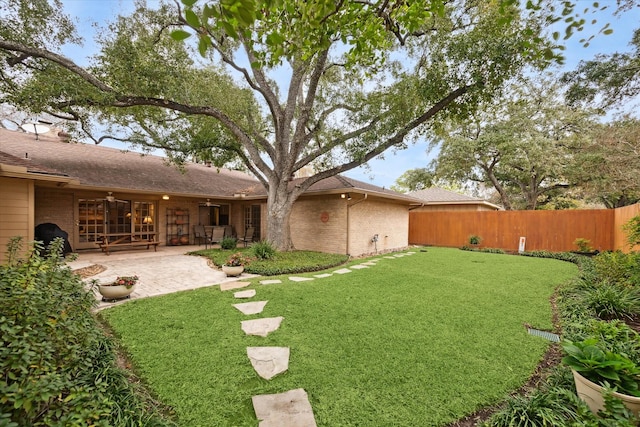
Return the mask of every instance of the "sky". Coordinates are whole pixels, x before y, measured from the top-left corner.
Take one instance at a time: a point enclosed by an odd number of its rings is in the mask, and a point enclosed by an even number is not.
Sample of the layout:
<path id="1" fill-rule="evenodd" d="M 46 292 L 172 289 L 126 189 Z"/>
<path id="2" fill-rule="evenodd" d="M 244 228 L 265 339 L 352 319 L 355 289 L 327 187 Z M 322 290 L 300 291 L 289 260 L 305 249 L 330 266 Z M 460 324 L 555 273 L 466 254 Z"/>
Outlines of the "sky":
<path id="1" fill-rule="evenodd" d="M 592 59 L 595 54 L 628 51 L 632 33 L 640 22 L 640 7 L 616 17 L 612 16 L 616 4 L 615 0 L 604 0 L 599 3 L 610 7 L 605 11 L 592 16 L 598 20 L 596 24 L 587 26 L 583 34 L 595 34 L 607 21 L 615 31 L 612 35 L 597 35 L 585 49 L 579 42 L 582 35 L 572 37 L 567 43 L 567 48 L 564 53 L 566 63 L 562 70 L 571 70 L 582 60 Z M 87 65 L 86 57 L 98 51 L 94 39 L 96 25 L 103 26 L 108 22 L 113 21 L 118 14 L 127 14 L 134 9 L 134 0 L 62 0 L 64 11 L 75 20 L 79 33 L 85 40 L 83 47 L 63 47 L 63 54 L 75 60 L 81 65 Z M 394 153 L 387 151 L 384 155 L 384 159 L 374 159 L 368 162 L 368 167 L 360 167 L 347 172 L 343 175 L 383 187 L 388 188 L 408 169 L 426 167 L 437 154 L 436 152 L 427 153 L 428 140 L 421 140 L 405 149 Z M 593 5 L 591 0 L 577 0 L 578 4 Z M 102 142 L 102 144 L 122 148 L 122 144 Z"/>

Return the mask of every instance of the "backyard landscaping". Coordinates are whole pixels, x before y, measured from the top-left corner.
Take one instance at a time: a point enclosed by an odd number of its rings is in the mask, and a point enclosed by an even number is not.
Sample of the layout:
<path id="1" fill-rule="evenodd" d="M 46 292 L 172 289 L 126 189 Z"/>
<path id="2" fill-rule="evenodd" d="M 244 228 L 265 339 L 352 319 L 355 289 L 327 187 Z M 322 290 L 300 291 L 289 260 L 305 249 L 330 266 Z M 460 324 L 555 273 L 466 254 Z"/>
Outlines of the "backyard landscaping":
<path id="1" fill-rule="evenodd" d="M 550 344 L 545 339 L 527 334 L 525 323 L 542 330 L 552 330 L 550 298 L 556 286 L 578 275 L 575 265 L 555 260 L 461 251 L 454 249 L 430 248 L 405 257 L 390 259 L 379 256 L 376 265 L 343 274 L 301 282 L 290 281 L 287 276 L 276 276 L 283 284 L 261 285 L 254 279 L 250 288 L 258 290 L 255 299 L 268 301 L 263 313 L 247 317 L 233 308 L 233 292 L 220 292 L 217 286 L 131 302 L 102 313 L 129 353 L 136 370 L 163 402 L 174 408 L 181 426 L 212 425 L 253 426 L 257 424 L 250 397 L 301 388 L 307 391 L 318 426 L 373 425 L 444 426 L 484 406 L 502 402 L 510 392 L 525 384 Z M 291 354 L 288 371 L 268 381 L 258 378 L 245 353 L 248 346 L 289 346 Z M 242 320 L 283 315 L 282 326 L 267 337 L 245 336 L 239 325 Z M 364 259 L 349 264 L 363 264 Z"/>

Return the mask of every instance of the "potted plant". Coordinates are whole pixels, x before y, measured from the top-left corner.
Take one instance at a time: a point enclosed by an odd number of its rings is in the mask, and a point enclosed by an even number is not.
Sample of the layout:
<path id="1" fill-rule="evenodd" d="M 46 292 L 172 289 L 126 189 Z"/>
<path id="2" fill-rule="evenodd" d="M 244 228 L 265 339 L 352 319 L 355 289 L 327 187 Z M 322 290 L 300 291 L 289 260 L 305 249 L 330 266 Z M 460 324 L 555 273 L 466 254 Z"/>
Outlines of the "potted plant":
<path id="1" fill-rule="evenodd" d="M 129 298 L 131 293 L 135 290 L 135 287 L 138 280 L 138 275 L 132 276 L 119 276 L 112 282 L 98 285 L 98 289 L 103 298 L 103 301 L 120 299 L 123 298 Z"/>
<path id="2" fill-rule="evenodd" d="M 578 342 L 564 341 L 562 346 L 566 354 L 562 361 L 571 368 L 574 378 L 577 394 L 589 407 L 595 414 L 604 409 L 603 391 L 605 387 L 611 388 L 615 391 L 611 394 L 622 401 L 624 405 L 638 417 L 640 413 L 640 367 L 623 355 L 604 350 L 599 347 L 597 339 L 593 338 Z"/>
<path id="3" fill-rule="evenodd" d="M 251 259 L 240 252 L 238 252 L 231 255 L 225 262 L 222 266 L 222 271 L 228 276 L 239 276 L 244 270 L 244 266 L 249 264 Z"/>

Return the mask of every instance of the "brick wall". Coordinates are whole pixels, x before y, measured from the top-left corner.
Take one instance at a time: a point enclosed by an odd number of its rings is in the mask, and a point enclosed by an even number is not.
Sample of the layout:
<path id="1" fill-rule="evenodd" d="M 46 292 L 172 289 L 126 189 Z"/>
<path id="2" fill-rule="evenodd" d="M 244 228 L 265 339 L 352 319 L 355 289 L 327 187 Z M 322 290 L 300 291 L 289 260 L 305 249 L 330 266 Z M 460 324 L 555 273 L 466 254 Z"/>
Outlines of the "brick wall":
<path id="1" fill-rule="evenodd" d="M 406 248 L 408 244 L 408 219 L 409 215 L 407 206 L 367 199 L 359 203 L 353 204 L 349 209 L 349 253 L 353 256 L 357 256 L 379 252 L 386 252 Z M 377 243 L 371 242 L 375 234 L 379 235 Z"/>
<path id="2" fill-rule="evenodd" d="M 291 218 L 291 232 L 294 245 L 296 249 L 348 254 L 358 256 L 376 252 L 376 245 L 371 239 L 378 233 L 377 252 L 383 252 L 408 247 L 408 207 L 391 203 L 362 198 L 363 196 L 357 195 L 350 201 L 334 196 L 307 198 L 298 200 L 294 206 Z"/>
<path id="3" fill-rule="evenodd" d="M 347 253 L 347 200 L 335 196 L 300 198 L 294 205 L 290 220 L 291 236 L 295 248 L 301 250 L 308 250 L 342 254 Z"/>
<path id="4" fill-rule="evenodd" d="M 60 228 L 68 233 L 68 237 L 73 249 L 75 249 L 74 242 L 76 242 L 75 233 L 76 229 L 75 224 L 75 216 L 77 213 L 74 207 L 74 196 L 73 192 L 66 191 L 53 188 L 37 187 L 35 191 L 35 226 L 44 223 L 52 223 L 57 224 Z"/>

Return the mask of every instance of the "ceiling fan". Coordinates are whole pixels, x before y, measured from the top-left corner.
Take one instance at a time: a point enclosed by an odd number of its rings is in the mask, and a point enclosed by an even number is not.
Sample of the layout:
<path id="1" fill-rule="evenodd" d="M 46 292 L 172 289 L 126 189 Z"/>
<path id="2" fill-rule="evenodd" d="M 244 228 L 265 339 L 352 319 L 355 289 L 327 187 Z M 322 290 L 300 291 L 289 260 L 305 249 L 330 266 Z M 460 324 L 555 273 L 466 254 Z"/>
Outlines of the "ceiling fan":
<path id="1" fill-rule="evenodd" d="M 117 202 L 121 202 L 125 203 L 129 202 L 128 200 L 124 200 L 118 199 L 114 196 L 113 197 L 113 192 L 109 191 L 107 196 L 103 199 L 110 203 Z"/>
<path id="2" fill-rule="evenodd" d="M 207 202 L 202 202 L 201 201 L 200 206 L 211 207 L 220 207 L 220 205 L 218 204 L 212 203 L 209 198 L 205 201 Z"/>

